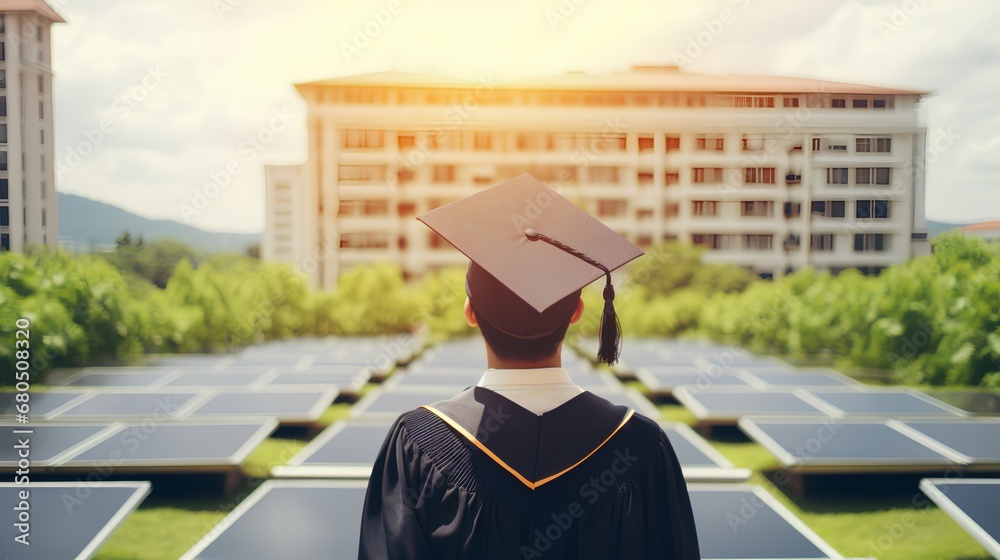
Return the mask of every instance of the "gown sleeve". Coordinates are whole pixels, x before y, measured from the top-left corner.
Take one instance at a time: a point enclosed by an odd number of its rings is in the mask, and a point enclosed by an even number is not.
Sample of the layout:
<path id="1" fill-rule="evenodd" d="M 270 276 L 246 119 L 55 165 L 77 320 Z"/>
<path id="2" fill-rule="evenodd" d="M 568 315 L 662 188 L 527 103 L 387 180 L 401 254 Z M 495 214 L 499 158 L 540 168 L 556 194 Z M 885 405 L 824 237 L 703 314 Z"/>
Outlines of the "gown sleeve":
<path id="1" fill-rule="evenodd" d="M 427 544 L 415 507 L 424 489 L 420 479 L 421 467 L 419 457 L 408 440 L 406 428 L 402 417 L 393 424 L 377 458 L 369 482 L 364 505 L 360 537 L 359 560 L 432 560 L 433 556 Z"/>
<path id="2" fill-rule="evenodd" d="M 687 487 L 679 461 L 666 435 L 662 433 L 660 444 L 663 456 L 665 472 L 658 478 L 664 482 L 665 503 L 670 505 L 663 509 L 658 524 L 665 535 L 671 535 L 670 558 L 678 560 L 700 560 L 701 556 L 693 512 Z"/>

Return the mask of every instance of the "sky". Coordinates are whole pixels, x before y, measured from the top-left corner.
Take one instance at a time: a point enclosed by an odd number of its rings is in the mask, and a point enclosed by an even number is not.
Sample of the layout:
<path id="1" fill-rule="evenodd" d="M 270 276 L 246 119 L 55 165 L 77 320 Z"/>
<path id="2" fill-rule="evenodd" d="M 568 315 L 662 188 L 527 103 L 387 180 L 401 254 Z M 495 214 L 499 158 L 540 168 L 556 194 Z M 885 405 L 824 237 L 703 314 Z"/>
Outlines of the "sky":
<path id="1" fill-rule="evenodd" d="M 174 220 L 210 231 L 259 233 L 264 227 L 264 164 L 302 163 L 306 157 L 306 108 L 293 83 L 386 70 L 429 73 L 472 79 L 489 76 L 497 80 L 580 71 L 598 74 L 626 70 L 634 64 L 679 64 L 684 71 L 697 73 L 794 76 L 931 91 L 919 108 L 931 144 L 927 156 L 927 217 L 934 220 L 966 222 L 1000 218 L 1000 102 L 1000 1 L 976 0 L 958 3 L 941 0 L 491 0 L 142 0 L 47 0 L 68 20 L 52 31 L 56 136 L 57 190 L 107 202 L 149 218 Z"/>

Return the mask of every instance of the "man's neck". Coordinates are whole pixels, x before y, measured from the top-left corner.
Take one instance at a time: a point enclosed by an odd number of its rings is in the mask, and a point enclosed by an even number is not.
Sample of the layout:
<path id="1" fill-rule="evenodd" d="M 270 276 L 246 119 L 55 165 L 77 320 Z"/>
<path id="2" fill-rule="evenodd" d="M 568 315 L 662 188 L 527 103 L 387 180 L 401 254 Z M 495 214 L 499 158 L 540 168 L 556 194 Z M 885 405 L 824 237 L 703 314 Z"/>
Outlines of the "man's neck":
<path id="1" fill-rule="evenodd" d="M 555 353 L 550 357 L 534 361 L 506 360 L 497 357 L 490 348 L 486 344 L 488 367 L 492 369 L 530 369 L 553 368 L 562 367 L 561 360 L 561 351 L 562 345 L 560 344 Z"/>

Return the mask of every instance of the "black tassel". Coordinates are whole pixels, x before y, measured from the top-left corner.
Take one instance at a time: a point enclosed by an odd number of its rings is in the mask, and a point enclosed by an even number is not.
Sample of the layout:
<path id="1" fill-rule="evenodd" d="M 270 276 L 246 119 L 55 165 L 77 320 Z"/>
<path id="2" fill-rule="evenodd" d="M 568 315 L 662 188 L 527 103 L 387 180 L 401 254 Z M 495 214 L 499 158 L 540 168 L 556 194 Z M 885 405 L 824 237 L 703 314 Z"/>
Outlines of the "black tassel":
<path id="1" fill-rule="evenodd" d="M 600 341 L 597 358 L 599 363 L 613 365 L 619 360 L 622 340 L 620 323 L 614 308 L 615 291 L 611 281 L 610 273 L 608 273 L 603 295 L 605 302 L 600 324 Z"/>

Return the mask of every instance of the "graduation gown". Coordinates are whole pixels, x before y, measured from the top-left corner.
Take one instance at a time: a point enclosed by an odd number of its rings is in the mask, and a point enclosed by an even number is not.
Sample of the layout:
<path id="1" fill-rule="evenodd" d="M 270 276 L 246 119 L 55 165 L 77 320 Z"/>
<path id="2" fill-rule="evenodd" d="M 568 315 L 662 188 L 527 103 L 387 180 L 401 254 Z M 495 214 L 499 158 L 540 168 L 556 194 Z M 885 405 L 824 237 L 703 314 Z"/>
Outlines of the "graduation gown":
<path id="1" fill-rule="evenodd" d="M 383 445 L 370 478 L 363 513 L 359 558 L 364 560 L 495 559 L 567 558 L 580 559 L 699 559 L 700 555 L 689 497 L 678 460 L 664 432 L 655 422 L 625 407 L 615 405 L 586 391 L 540 416 L 488 388 L 473 387 L 451 399 L 405 413 L 396 420 Z"/>

